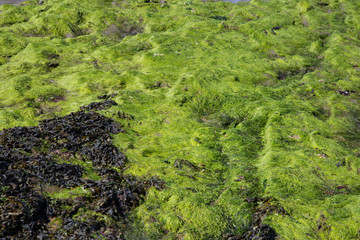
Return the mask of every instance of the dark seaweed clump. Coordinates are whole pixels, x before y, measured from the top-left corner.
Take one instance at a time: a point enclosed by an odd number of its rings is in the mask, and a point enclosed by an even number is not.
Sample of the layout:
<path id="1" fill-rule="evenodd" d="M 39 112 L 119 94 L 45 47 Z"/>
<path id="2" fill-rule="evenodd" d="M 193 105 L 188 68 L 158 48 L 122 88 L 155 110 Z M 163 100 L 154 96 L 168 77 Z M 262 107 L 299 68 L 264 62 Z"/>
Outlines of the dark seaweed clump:
<path id="1" fill-rule="evenodd" d="M 254 198 L 247 198 L 247 202 L 254 205 L 254 213 L 252 218 L 252 223 L 244 234 L 240 235 L 235 235 L 227 237 L 227 240 L 250 240 L 254 239 L 261 240 L 275 240 L 278 236 L 276 232 L 272 227 L 268 225 L 263 223 L 263 221 L 267 216 L 275 213 L 283 215 L 287 215 L 288 214 L 283 207 L 278 204 L 273 198 L 264 198 L 256 197 Z"/>
<path id="2" fill-rule="evenodd" d="M 84 110 L 90 110 L 94 111 L 103 110 L 109 108 L 114 105 L 116 105 L 118 104 L 114 101 L 110 99 L 111 100 L 106 100 L 102 102 L 93 102 L 86 106 L 82 106 L 81 109 Z M 104 95 L 106 99 L 106 97 L 108 96 Z M 101 97 L 103 97 L 102 95 Z"/>
<path id="3" fill-rule="evenodd" d="M 132 208 L 136 207 L 151 185 L 162 189 L 162 182 L 155 180 L 142 181 L 130 176 L 125 176 L 120 172 L 126 161 L 126 157 L 112 142 L 110 134 L 117 134 L 124 131 L 118 123 L 95 112 L 86 112 L 80 111 L 63 117 L 59 117 L 42 121 L 37 127 L 17 127 L 0 131 L 0 238 L 33 239 L 122 239 L 123 226 L 126 215 Z M 47 193 L 49 189 L 54 188 L 58 191 L 79 187 L 87 193 L 74 198 L 51 198 Z M 98 175 L 101 180 L 94 180 L 84 177 L 84 172 L 90 170 Z M 75 162 L 88 161 L 92 162 L 91 167 L 84 167 L 71 163 Z M 117 166 L 117 171 L 111 168 Z"/>
<path id="4" fill-rule="evenodd" d="M 350 93 L 355 93 L 355 91 L 349 90 L 338 90 L 337 92 L 342 95 L 346 96 L 350 96 L 352 94 Z"/>

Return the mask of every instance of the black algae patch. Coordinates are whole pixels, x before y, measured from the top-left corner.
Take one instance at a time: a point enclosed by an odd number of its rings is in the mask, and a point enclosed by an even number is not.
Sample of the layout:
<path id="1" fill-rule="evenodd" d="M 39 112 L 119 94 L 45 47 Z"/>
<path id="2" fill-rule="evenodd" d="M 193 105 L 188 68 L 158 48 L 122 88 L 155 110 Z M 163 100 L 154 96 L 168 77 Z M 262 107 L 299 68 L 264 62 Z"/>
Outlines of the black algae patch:
<path id="1" fill-rule="evenodd" d="M 96 98 L 101 99 L 109 100 L 107 99 L 112 98 L 118 95 L 117 93 L 113 93 L 111 94 L 105 95 L 101 95 Z"/>
<path id="2" fill-rule="evenodd" d="M 337 92 L 342 95 L 346 96 L 350 96 L 352 94 L 350 93 L 355 93 L 355 91 L 345 90 L 338 90 Z"/>
<path id="3" fill-rule="evenodd" d="M 281 26 L 275 26 L 277 27 L 273 27 L 271 30 L 274 35 L 276 35 L 275 31 L 273 30 L 279 30 L 283 27 Z"/>
<path id="4" fill-rule="evenodd" d="M 102 102 L 93 102 L 86 106 L 80 106 L 81 110 L 96 111 L 103 110 L 112 107 L 113 105 L 117 105 L 118 104 L 114 101 L 110 99 L 111 100 L 106 100 Z"/>
<path id="5" fill-rule="evenodd" d="M 131 176 L 125 176 L 120 172 L 126 161 L 126 157 L 112 142 L 110 134 L 117 134 L 125 131 L 116 122 L 97 113 L 80 111 L 66 116 L 42 121 L 37 127 L 17 127 L 0 131 L 0 238 L 11 239 L 121 239 L 125 224 L 126 214 L 139 204 L 149 187 L 153 186 L 159 189 L 163 189 L 163 183 L 158 180 L 151 180 L 141 181 Z M 67 190 L 80 189 L 84 194 L 63 197 L 51 198 L 48 189 L 56 189 L 55 193 Z M 84 177 L 84 173 L 89 169 L 102 180 L 94 180 Z M 70 162 L 79 162 L 84 161 L 92 163 L 90 167 L 83 167 Z M 118 170 L 111 169 L 116 166 Z"/>
<path id="6" fill-rule="evenodd" d="M 287 213 L 282 206 L 281 206 L 272 198 L 261 198 L 257 197 L 255 198 L 246 199 L 250 203 L 254 203 L 255 207 L 253 217 L 253 222 L 249 228 L 247 232 L 242 235 L 242 239 L 248 239 L 271 240 L 276 240 L 277 235 L 274 229 L 267 225 L 262 222 L 267 216 L 275 213 L 283 215 L 286 215 Z"/>
<path id="7" fill-rule="evenodd" d="M 278 204 L 273 198 L 262 198 L 257 197 L 253 198 L 249 198 L 245 200 L 249 203 L 254 204 L 254 212 L 252 222 L 248 229 L 248 231 L 241 235 L 236 235 L 230 236 L 225 239 L 230 240 L 250 240 L 254 239 L 263 240 L 275 240 L 278 236 L 274 229 L 268 225 L 264 224 L 263 221 L 267 216 L 275 213 L 277 214 L 286 215 L 288 214 L 283 207 Z"/>
<path id="8" fill-rule="evenodd" d="M 121 167 L 125 164 L 126 158 L 124 154 L 119 151 L 116 147 L 112 145 L 110 134 L 117 134 L 124 131 L 116 122 L 97 113 L 93 112 L 77 112 L 66 116 L 45 120 L 40 123 L 38 127 L 18 127 L 5 130 L 0 133 L 0 147 L 3 148 L 2 154 L 7 154 L 14 155 L 18 158 L 24 159 L 31 158 L 31 156 L 42 154 L 46 151 L 46 154 L 52 153 L 60 155 L 65 152 L 74 155 L 78 153 L 82 154 L 82 157 L 92 161 L 95 165 L 99 165 Z"/>

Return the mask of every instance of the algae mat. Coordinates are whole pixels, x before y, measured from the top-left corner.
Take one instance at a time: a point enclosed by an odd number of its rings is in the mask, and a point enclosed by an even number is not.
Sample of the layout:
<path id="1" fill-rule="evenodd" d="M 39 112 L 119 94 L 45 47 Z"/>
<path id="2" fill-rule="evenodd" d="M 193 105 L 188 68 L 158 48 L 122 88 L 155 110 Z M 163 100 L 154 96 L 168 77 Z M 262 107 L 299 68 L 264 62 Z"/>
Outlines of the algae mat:
<path id="1" fill-rule="evenodd" d="M 113 136 L 112 142 L 127 158 L 125 169 L 114 166 L 113 170 L 142 179 L 159 179 L 165 183 L 163 188 L 151 187 L 143 197 L 142 202 L 127 215 L 127 230 L 122 235 L 126 239 L 270 239 L 276 236 L 280 239 L 358 239 L 360 227 L 360 148 L 359 144 L 360 16 L 360 3 L 356 0 L 255 0 L 239 3 L 186 0 L 159 1 L 155 0 L 101 1 L 48 0 L 41 5 L 36 1 L 28 1 L 20 7 L 5 4 L 0 6 L 0 127 L 5 129 L 20 126 L 37 126 L 42 120 L 64 116 L 80 110 L 80 106 L 89 105 L 84 111 L 99 105 L 89 103 L 105 99 L 115 101 L 111 108 L 98 109 L 98 113 L 123 125 L 125 131 Z M 78 193 L 80 189 L 60 188 L 56 197 L 67 199 L 72 194 Z M 76 220 L 85 222 L 91 215 L 86 207 L 82 207 L 82 216 Z M 102 179 L 93 171 L 89 178 Z M 104 214 L 98 217 L 106 220 L 110 217 Z M 1 197 L 2 203 L 10 201 Z M 61 220 L 57 225 L 66 226 Z M 102 236 L 91 235 L 95 239 Z"/>

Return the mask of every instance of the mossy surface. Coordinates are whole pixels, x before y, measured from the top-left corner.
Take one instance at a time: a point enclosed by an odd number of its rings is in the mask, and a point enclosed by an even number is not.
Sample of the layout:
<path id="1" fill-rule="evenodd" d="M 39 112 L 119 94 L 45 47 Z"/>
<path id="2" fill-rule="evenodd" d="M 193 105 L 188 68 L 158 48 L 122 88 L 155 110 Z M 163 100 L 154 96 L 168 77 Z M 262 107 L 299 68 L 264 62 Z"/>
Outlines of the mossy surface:
<path id="1" fill-rule="evenodd" d="M 114 136 L 114 143 L 125 152 L 128 162 L 126 173 L 145 178 L 156 177 L 165 181 L 166 189 L 161 191 L 154 189 L 150 190 L 145 200 L 132 214 L 137 226 L 144 232 L 143 239 L 220 239 L 225 236 L 240 235 L 247 231 L 253 220 L 254 204 L 251 199 L 271 197 L 272 204 L 282 206 L 287 214 L 269 214 L 264 221 L 276 231 L 280 239 L 356 239 L 360 237 L 360 200 L 359 89 L 360 71 L 360 6 L 358 0 L 255 0 L 245 3 L 170 0 L 166 2 L 131 0 L 125 1 L 49 0 L 40 5 L 34 0 L 20 6 L 0 5 L 0 127 L 34 126 L 41 120 L 70 113 L 106 94 L 114 94 L 113 100 L 119 105 L 99 112 L 131 128 L 127 132 Z M 75 194 L 87 194 L 81 189 L 72 189 L 57 193 L 48 193 L 60 198 Z M 93 173 L 87 172 L 90 178 L 98 178 Z"/>

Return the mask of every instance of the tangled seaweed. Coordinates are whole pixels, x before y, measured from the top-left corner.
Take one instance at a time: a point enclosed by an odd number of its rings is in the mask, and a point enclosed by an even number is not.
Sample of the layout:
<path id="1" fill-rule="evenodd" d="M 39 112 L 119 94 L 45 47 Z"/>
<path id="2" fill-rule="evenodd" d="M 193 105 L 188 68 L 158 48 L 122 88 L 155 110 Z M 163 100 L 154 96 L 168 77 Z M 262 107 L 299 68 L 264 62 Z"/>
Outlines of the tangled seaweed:
<path id="1" fill-rule="evenodd" d="M 149 187 L 154 186 L 160 189 L 164 186 L 157 180 L 140 181 L 130 176 L 126 176 L 110 167 L 123 168 L 127 158 L 112 143 L 111 134 L 117 134 L 124 131 L 118 123 L 97 113 L 80 111 L 63 117 L 59 117 L 42 121 L 37 127 L 17 127 L 0 131 L 0 238 L 35 239 L 122 239 L 123 224 L 127 213 L 133 208 L 137 206 Z M 60 190 L 65 188 L 69 189 L 79 187 L 90 194 L 73 198 L 58 199 L 49 197 L 43 186 L 55 186 Z M 71 158 L 80 161 L 91 161 L 93 166 L 100 167 L 91 169 L 102 179 L 98 181 L 83 177 L 85 168 L 76 164 L 58 162 L 67 160 Z M 59 220 L 59 224 L 55 224 L 55 220 Z"/>
<path id="2" fill-rule="evenodd" d="M 254 204 L 254 208 L 255 206 L 252 222 L 248 229 L 245 233 L 241 235 L 237 235 L 229 236 L 226 240 L 249 240 L 253 239 L 264 240 L 275 240 L 278 236 L 276 232 L 272 227 L 268 225 L 263 223 L 263 221 L 267 216 L 275 213 L 279 214 L 284 215 L 288 214 L 283 207 L 278 204 L 274 199 L 270 197 L 266 198 L 254 197 L 256 198 L 248 198 L 246 202 Z"/>
<path id="3" fill-rule="evenodd" d="M 84 110 L 91 110 L 95 111 L 102 110 L 109 108 L 114 105 L 116 105 L 118 104 L 114 101 L 110 99 L 111 100 L 106 100 L 102 102 L 93 102 L 86 106 L 82 106 L 81 109 Z M 107 95 L 106 95 L 102 96 L 99 97 L 109 98 L 108 97 Z"/>

